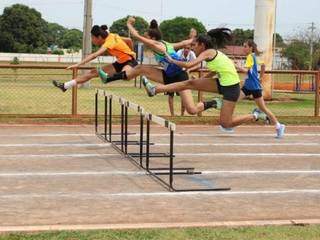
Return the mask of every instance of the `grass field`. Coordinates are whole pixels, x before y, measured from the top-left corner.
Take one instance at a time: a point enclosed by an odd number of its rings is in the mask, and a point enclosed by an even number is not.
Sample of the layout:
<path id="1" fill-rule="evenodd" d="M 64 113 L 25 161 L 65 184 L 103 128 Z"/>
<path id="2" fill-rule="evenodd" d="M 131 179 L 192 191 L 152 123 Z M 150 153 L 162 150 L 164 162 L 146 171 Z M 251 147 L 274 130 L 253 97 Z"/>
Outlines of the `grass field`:
<path id="1" fill-rule="evenodd" d="M 0 114 L 71 114 L 71 91 L 64 93 L 54 88 L 51 83 L 51 79 L 57 79 L 62 81 L 66 81 L 72 78 L 70 71 L 62 70 L 48 70 L 20 69 L 16 70 L 12 69 L 0 69 L 0 86 L 1 90 L 0 97 Z M 134 87 L 134 81 L 127 82 L 123 81 L 114 82 L 108 85 L 102 85 L 98 79 L 94 79 L 91 83 L 89 88 L 80 88 L 78 91 L 78 114 L 93 114 L 94 98 L 95 88 L 101 88 L 106 89 L 112 93 L 125 98 L 142 106 L 147 110 L 158 115 L 169 115 L 167 96 L 159 95 L 151 99 L 146 94 L 144 90 Z M 308 93 L 288 92 L 286 93 L 274 92 L 273 98 L 275 99 L 267 104 L 275 114 L 281 116 L 313 116 L 314 112 L 314 93 Z M 252 111 L 255 106 L 253 101 L 244 100 L 237 105 L 236 113 L 240 114 L 244 114 Z M 180 114 L 180 98 L 175 96 L 175 110 L 176 114 Z M 285 75 L 278 79 L 285 82 L 293 81 L 296 77 Z M 202 115 L 207 116 L 216 116 L 220 113 L 214 110 L 209 110 Z M 204 93 L 205 99 L 211 99 L 216 94 Z M 197 100 L 197 92 L 194 92 L 194 99 Z"/>
<path id="2" fill-rule="evenodd" d="M 0 240 L 62 240 L 112 240 L 174 240 L 244 240 L 318 240 L 320 235 L 320 225 L 314 225 L 312 226 L 286 226 L 254 227 L 232 228 L 193 228 L 171 229 L 130 230 L 96 231 L 69 231 L 40 233 L 20 234 L 14 234 L 0 235 Z"/>

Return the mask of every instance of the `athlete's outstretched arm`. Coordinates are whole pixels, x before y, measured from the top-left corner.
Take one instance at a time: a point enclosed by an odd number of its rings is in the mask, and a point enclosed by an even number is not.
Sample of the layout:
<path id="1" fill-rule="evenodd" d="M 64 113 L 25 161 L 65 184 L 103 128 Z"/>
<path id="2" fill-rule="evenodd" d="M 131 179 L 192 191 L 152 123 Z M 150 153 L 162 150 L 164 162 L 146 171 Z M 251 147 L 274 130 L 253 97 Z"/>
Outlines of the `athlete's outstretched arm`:
<path id="1" fill-rule="evenodd" d="M 87 63 L 101 55 L 103 55 L 106 50 L 106 48 L 102 46 L 99 50 L 91 54 L 90 54 L 86 57 L 80 62 L 76 64 L 72 65 L 68 67 L 67 68 L 67 69 L 71 69 L 76 68 L 86 63 Z"/>
<path id="2" fill-rule="evenodd" d="M 189 38 L 191 39 L 184 40 L 180 42 L 176 43 L 172 43 L 173 46 L 175 50 L 177 50 L 185 47 L 189 45 L 193 42 L 194 39 L 193 38 Z"/>
<path id="3" fill-rule="evenodd" d="M 189 35 L 189 39 L 181 41 L 181 42 L 176 43 L 172 43 L 173 46 L 175 50 L 177 50 L 185 47 L 186 46 L 190 45 L 196 37 L 197 35 L 197 30 L 193 28 L 191 28 L 190 31 Z"/>
<path id="4" fill-rule="evenodd" d="M 166 58 L 167 58 L 169 62 L 173 63 L 183 68 L 190 68 L 199 64 L 203 61 L 207 60 L 208 59 L 212 59 L 216 54 L 217 53 L 216 50 L 210 49 L 203 51 L 196 59 L 195 59 L 191 61 L 187 62 L 183 61 L 179 61 L 172 59 L 170 55 L 166 53 Z"/>
<path id="5" fill-rule="evenodd" d="M 140 35 L 137 30 L 133 27 L 135 20 L 133 17 L 129 17 L 127 21 L 127 26 L 131 34 L 131 35 L 151 48 L 155 51 L 157 52 L 164 53 L 166 50 L 164 46 L 159 42 L 155 40 L 151 39 L 145 37 Z"/>

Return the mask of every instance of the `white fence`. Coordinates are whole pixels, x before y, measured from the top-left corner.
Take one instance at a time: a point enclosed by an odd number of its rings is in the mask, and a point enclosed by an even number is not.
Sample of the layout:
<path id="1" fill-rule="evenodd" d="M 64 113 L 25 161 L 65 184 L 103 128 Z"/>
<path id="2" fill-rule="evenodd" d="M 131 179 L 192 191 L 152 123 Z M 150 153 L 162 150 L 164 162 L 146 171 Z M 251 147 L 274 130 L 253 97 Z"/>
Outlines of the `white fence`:
<path id="1" fill-rule="evenodd" d="M 67 54 L 63 55 L 43 54 L 36 54 L 14 53 L 0 53 L 0 62 L 11 62 L 16 57 L 18 58 L 20 62 L 27 62 L 48 63 L 73 63 L 80 62 L 81 60 L 81 55 L 79 54 Z M 115 58 L 111 56 L 103 56 L 91 61 L 94 63 L 98 63 L 99 61 L 105 63 L 110 63 L 115 61 Z M 143 63 L 146 64 L 155 64 L 155 63 L 154 59 L 149 57 L 145 57 Z"/>

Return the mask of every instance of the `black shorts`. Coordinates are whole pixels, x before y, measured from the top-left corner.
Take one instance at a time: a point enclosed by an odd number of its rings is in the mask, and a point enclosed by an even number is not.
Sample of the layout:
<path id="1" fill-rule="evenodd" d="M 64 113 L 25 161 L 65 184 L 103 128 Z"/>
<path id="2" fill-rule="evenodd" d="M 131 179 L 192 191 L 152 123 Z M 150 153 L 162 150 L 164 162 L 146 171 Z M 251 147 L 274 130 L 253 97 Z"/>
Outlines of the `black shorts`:
<path id="1" fill-rule="evenodd" d="M 248 96 L 252 95 L 254 99 L 256 99 L 262 97 L 262 91 L 261 89 L 257 90 L 250 90 L 244 87 L 242 87 L 241 91 L 242 89 L 242 92 L 246 95 L 244 96 Z"/>
<path id="2" fill-rule="evenodd" d="M 164 95 L 168 95 L 169 96 L 174 97 L 175 93 L 177 97 L 178 96 L 179 96 L 181 95 L 177 92 L 165 92 Z"/>
<path id="3" fill-rule="evenodd" d="M 124 66 L 125 67 L 127 65 L 128 65 L 132 67 L 134 67 L 138 65 L 138 63 L 134 58 L 132 59 L 127 61 L 123 63 L 114 62 L 113 64 L 112 64 L 117 73 L 121 72 Z"/>
<path id="4" fill-rule="evenodd" d="M 240 83 L 228 86 L 221 86 L 219 81 L 217 78 L 217 85 L 219 94 L 223 95 L 223 99 L 228 101 L 237 102 L 238 99 L 240 95 Z"/>
<path id="5" fill-rule="evenodd" d="M 188 75 L 186 71 L 182 71 L 173 76 L 170 77 L 166 75 L 165 71 L 163 69 L 162 71 L 164 83 L 166 85 L 173 83 L 184 81 L 189 79 Z"/>

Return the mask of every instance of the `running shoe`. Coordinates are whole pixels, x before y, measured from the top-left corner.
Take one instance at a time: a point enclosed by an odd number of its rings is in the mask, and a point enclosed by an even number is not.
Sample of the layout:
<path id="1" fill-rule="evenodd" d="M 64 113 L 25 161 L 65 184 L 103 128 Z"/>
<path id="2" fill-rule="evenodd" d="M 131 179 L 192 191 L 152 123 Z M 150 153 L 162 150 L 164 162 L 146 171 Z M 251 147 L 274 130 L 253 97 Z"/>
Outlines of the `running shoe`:
<path id="1" fill-rule="evenodd" d="M 214 98 L 214 99 L 216 102 L 216 109 L 219 110 L 222 108 L 223 102 L 221 98 Z"/>
<path id="2" fill-rule="evenodd" d="M 267 121 L 268 118 L 266 114 L 259 109 L 257 108 L 255 108 L 252 112 L 253 116 L 254 115 L 256 119 L 256 121 L 260 120 Z"/>
<path id="3" fill-rule="evenodd" d="M 149 80 L 144 76 L 141 77 L 142 81 L 142 82 L 146 90 L 149 97 L 152 97 L 156 95 L 156 86 L 149 82 Z"/>
<path id="4" fill-rule="evenodd" d="M 219 125 L 219 128 L 221 132 L 226 133 L 234 133 L 234 128 L 224 128 L 223 126 Z"/>
<path id="5" fill-rule="evenodd" d="M 55 80 L 52 81 L 52 82 L 54 86 L 60 89 L 64 92 L 67 90 L 64 86 L 64 83 L 59 82 Z"/>
<path id="6" fill-rule="evenodd" d="M 108 74 L 104 72 L 102 68 L 97 68 L 97 71 L 100 78 L 103 83 L 106 84 L 108 81 Z"/>
<path id="7" fill-rule="evenodd" d="M 277 129 L 276 130 L 277 133 L 276 138 L 280 139 L 281 138 L 283 137 L 285 132 L 285 127 L 287 127 L 283 124 L 280 124 L 280 127 Z"/>

